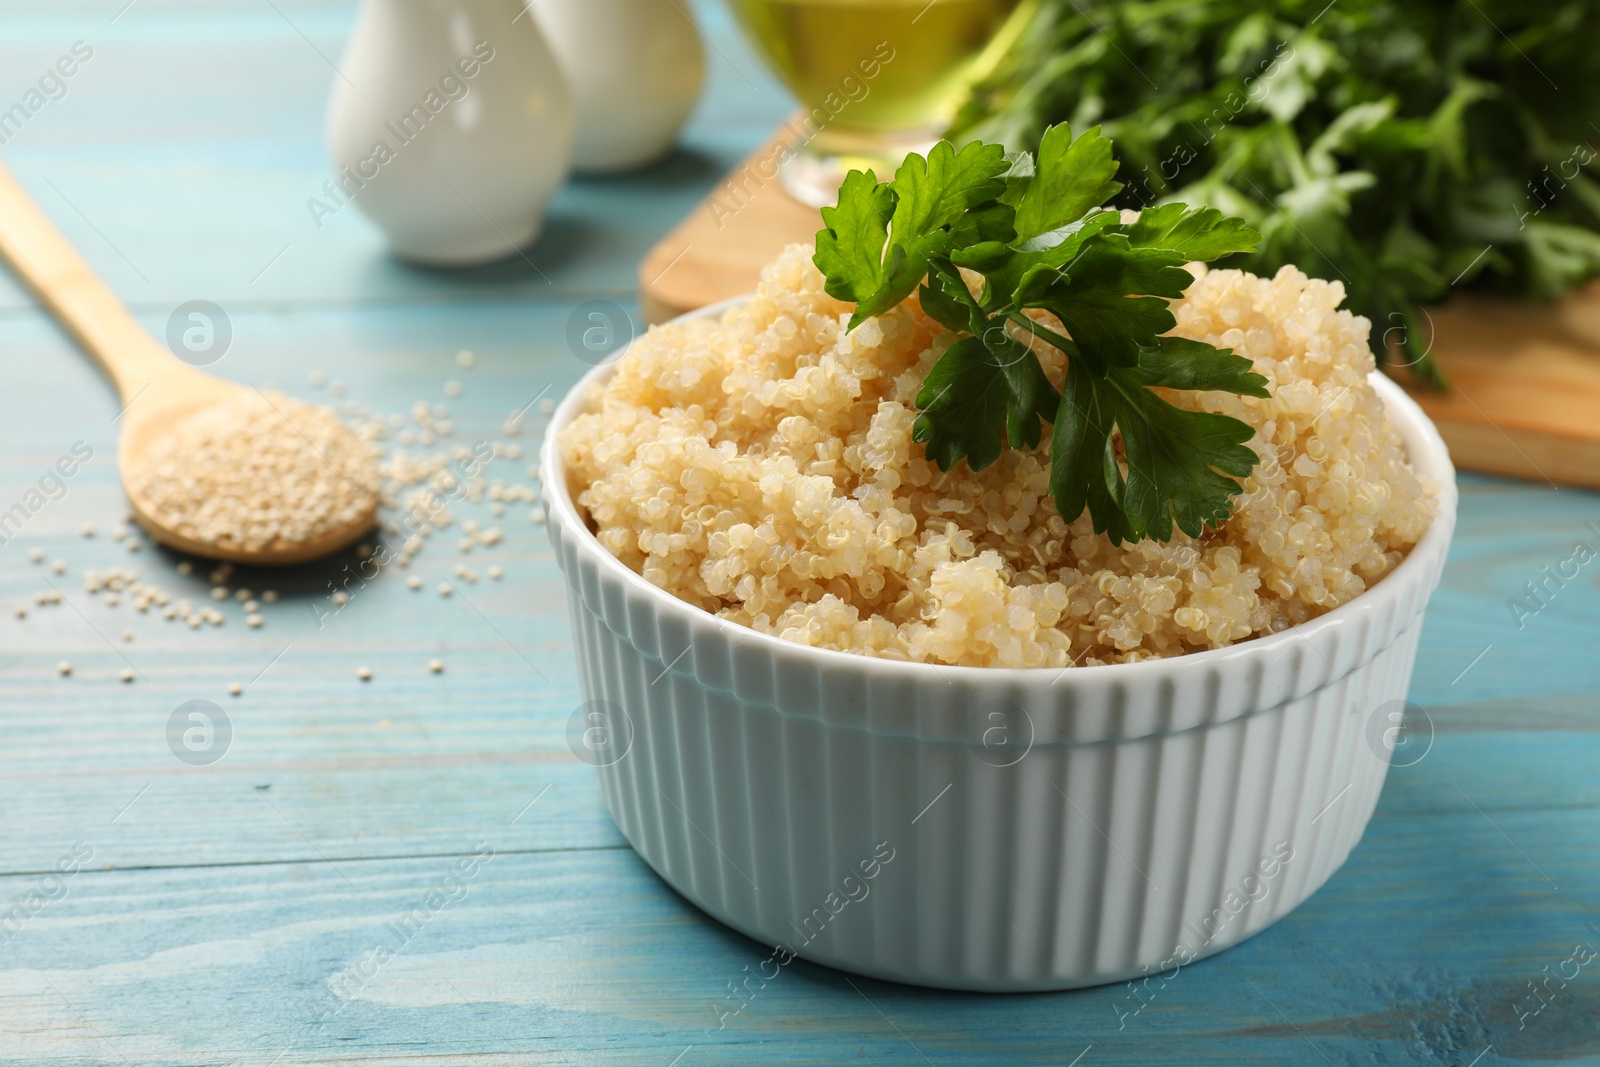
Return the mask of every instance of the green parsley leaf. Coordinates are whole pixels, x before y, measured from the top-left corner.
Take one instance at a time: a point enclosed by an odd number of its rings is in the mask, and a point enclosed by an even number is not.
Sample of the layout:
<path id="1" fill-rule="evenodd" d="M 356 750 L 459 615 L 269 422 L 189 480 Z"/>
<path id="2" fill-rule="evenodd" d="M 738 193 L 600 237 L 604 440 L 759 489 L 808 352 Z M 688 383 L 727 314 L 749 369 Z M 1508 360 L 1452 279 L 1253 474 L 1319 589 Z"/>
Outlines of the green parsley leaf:
<path id="1" fill-rule="evenodd" d="M 1077 221 L 1090 209 L 1106 204 L 1122 187 L 1112 179 L 1117 169 L 1110 141 L 1101 136 L 1099 127 L 1094 127 L 1075 140 L 1069 125 L 1064 123 L 1048 130 L 1040 143 L 1035 177 L 1022 194 L 1016 206 L 1016 231 L 1018 240 L 1026 241 Z"/>
<path id="2" fill-rule="evenodd" d="M 1209 262 L 1231 254 L 1252 251 L 1262 236 L 1239 218 L 1225 218 L 1218 209 L 1212 207 L 1192 208 L 1180 203 L 1171 203 L 1145 209 L 1127 231 L 1130 242 L 1135 246 L 1171 249 L 1183 255 L 1187 261 Z"/>
<path id="3" fill-rule="evenodd" d="M 975 207 L 995 201 L 1004 189 L 1004 183 L 998 179 L 1009 167 L 1002 146 L 973 142 L 956 152 L 948 141 L 941 141 L 925 156 L 909 154 L 896 173 L 894 187 L 898 200 L 893 220 L 897 240 L 910 241 L 959 222 Z"/>
<path id="4" fill-rule="evenodd" d="M 828 294 L 858 304 L 849 328 L 896 305 L 912 293 L 926 275 L 932 258 L 946 253 L 956 239 L 975 244 L 996 232 L 1010 233 L 1010 210 L 995 200 L 1005 187 L 999 176 L 1009 168 L 1001 146 L 972 143 L 957 152 L 948 142 L 940 142 L 925 157 L 912 154 L 900 166 L 892 183 L 878 184 L 873 173 L 851 172 L 842 185 L 837 206 L 821 209 L 825 227 L 817 237 L 817 265 L 826 277 Z M 966 227 L 957 235 L 951 229 L 959 223 Z M 968 213 L 981 206 L 984 210 L 971 218 Z"/>
<path id="5" fill-rule="evenodd" d="M 1169 335 L 1156 338 L 1155 343 L 1141 348 L 1137 369 L 1140 380 L 1146 385 L 1179 390 L 1214 390 L 1268 399 L 1267 378 L 1253 371 L 1251 361 L 1228 350 L 1187 338 Z"/>
<path id="6" fill-rule="evenodd" d="M 954 332 L 981 332 L 985 325 L 985 319 L 978 303 L 971 295 L 964 282 L 958 275 L 935 269 L 928 277 L 928 281 L 919 291 L 919 302 L 924 312 Z"/>
<path id="7" fill-rule="evenodd" d="M 1041 419 L 1050 418 L 1057 396 L 1032 351 L 1006 334 L 1003 327 L 994 327 L 985 337 L 965 336 L 942 354 L 927 376 L 916 400 L 922 411 L 913 427 L 913 440 L 926 445 L 926 455 L 946 471 L 965 457 L 971 469 L 980 470 L 997 460 L 1005 442 L 1016 448 L 1036 448 L 1041 441 Z"/>
<path id="8" fill-rule="evenodd" d="M 1004 257 L 986 256 L 980 261 L 974 261 L 974 254 L 983 247 L 956 250 L 951 257 L 957 265 L 982 271 L 995 293 L 1014 300 L 1021 294 L 1049 281 L 1076 259 L 1084 243 L 1095 234 L 1114 228 L 1119 224 L 1118 212 L 1099 212 L 1034 239 L 1007 245 Z"/>
<path id="9" fill-rule="evenodd" d="M 883 251 L 888 235 L 888 222 L 894 210 L 896 198 L 892 185 L 877 183 L 874 173 L 851 171 L 843 181 L 837 206 L 821 208 L 825 228 L 817 234 L 814 261 L 826 278 L 825 291 L 837 299 L 859 304 L 868 300 L 885 287 L 887 277 L 883 262 Z"/>
<path id="10" fill-rule="evenodd" d="M 1252 427 L 1228 416 L 1179 409 L 1151 391 L 1142 368 L 1113 367 L 1102 378 L 1077 362 L 1070 364 L 1055 423 L 1052 444 L 1052 491 L 1064 514 L 1088 506 L 1096 531 L 1105 533 L 1115 542 L 1144 539 L 1171 540 L 1173 523 L 1186 534 L 1199 537 L 1205 525 L 1225 522 L 1241 485 L 1230 476 L 1247 477 L 1259 457 L 1245 444 L 1254 434 Z M 1120 432 L 1126 468 L 1124 476 L 1114 448 L 1113 427 Z"/>
<path id="11" fill-rule="evenodd" d="M 1135 248 L 1124 234 L 1101 232 L 1087 239 L 1069 265 L 1049 278 L 1038 293 L 1025 286 L 1018 296 L 1023 306 L 1044 308 L 1059 317 L 1085 358 L 1101 373 L 1110 365 L 1131 366 L 1137 364 L 1141 345 L 1177 326 L 1164 298 L 1179 298 L 1194 278 L 1182 267 L 1188 259 L 1179 252 L 1161 248 Z"/>

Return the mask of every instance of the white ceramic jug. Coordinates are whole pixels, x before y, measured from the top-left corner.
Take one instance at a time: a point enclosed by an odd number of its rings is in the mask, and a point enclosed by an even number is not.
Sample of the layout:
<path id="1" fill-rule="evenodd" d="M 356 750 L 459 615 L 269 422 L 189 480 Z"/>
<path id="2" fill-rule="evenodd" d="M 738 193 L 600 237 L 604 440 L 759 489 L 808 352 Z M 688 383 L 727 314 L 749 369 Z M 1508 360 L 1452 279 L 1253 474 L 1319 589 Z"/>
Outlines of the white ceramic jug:
<path id="1" fill-rule="evenodd" d="M 565 77 L 533 17 L 518 0 L 363 0 L 354 32 L 335 78 L 327 133 L 338 176 L 325 190 L 330 213 L 352 202 L 382 228 L 394 252 L 405 258 L 435 265 L 467 265 L 512 256 L 533 242 L 541 232 L 546 207 L 569 171 L 575 111 Z"/>
<path id="2" fill-rule="evenodd" d="M 689 12 L 689 0 L 531 0 L 547 38 L 565 70 L 575 98 L 578 118 L 574 162 L 577 170 L 594 174 L 630 169 L 655 161 L 669 150 L 698 99 L 704 76 L 704 56 L 698 31 Z"/>

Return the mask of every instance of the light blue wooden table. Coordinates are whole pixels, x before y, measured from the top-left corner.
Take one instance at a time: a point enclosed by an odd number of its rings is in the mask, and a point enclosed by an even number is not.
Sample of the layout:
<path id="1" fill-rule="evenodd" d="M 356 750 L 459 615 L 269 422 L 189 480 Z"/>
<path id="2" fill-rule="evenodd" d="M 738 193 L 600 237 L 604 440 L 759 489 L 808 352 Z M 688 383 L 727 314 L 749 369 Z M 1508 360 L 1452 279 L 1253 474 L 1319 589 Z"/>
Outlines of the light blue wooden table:
<path id="1" fill-rule="evenodd" d="M 1031 996 L 958 996 L 857 979 L 798 962 L 720 1031 L 711 1004 L 767 950 L 709 921 L 654 878 L 609 822 L 592 771 L 569 753 L 564 730 L 579 697 L 558 574 L 541 530 L 519 504 L 504 517 L 505 543 L 468 561 L 506 570 L 445 600 L 387 572 L 319 626 L 328 587 L 351 558 L 290 574 L 234 576 L 229 585 L 283 592 L 254 631 L 231 603 L 226 625 L 197 632 L 85 594 L 82 571 L 129 565 L 178 594 L 204 600 L 209 584 L 149 545 L 132 555 L 107 536 L 123 512 L 112 463 L 118 405 L 96 372 L 7 278 L 0 285 L 0 511 L 23 499 L 51 463 L 81 440 L 94 455 L 0 550 L 0 1062 L 7 1064 L 1060 1064 L 1600 1064 L 1600 959 L 1584 967 L 1535 1014 L 1530 988 L 1600 936 L 1600 563 L 1589 565 L 1520 626 L 1508 602 L 1581 541 L 1599 544 L 1600 501 L 1590 494 L 1468 476 L 1452 560 L 1428 618 L 1413 688 L 1416 763 L 1394 770 L 1366 838 L 1324 890 L 1272 930 L 1184 973 L 1134 1016 L 1125 987 Z M 702 8 L 713 76 L 680 152 L 645 175 L 570 185 L 532 259 L 457 275 L 408 270 L 385 257 L 373 229 L 349 210 L 316 229 L 304 204 L 325 179 L 322 109 L 352 5 L 312 0 L 13 0 L 0 5 L 0 110 L 81 39 L 94 55 L 0 154 L 89 260 L 158 336 L 180 302 L 208 298 L 226 309 L 235 337 L 217 372 L 314 398 L 313 370 L 344 381 L 350 399 L 383 413 L 448 402 L 460 440 L 499 439 L 502 419 L 547 388 L 558 395 L 586 368 L 565 346 L 566 319 L 582 299 L 632 300 L 634 263 L 784 112 L 787 104 L 715 7 Z M 168 744 L 168 718 L 196 698 L 222 705 L 232 725 L 225 756 L 205 766 L 180 761 Z M 447 541 L 413 565 L 432 588 L 461 559 Z M 54 582 L 66 603 L 10 613 Z M 35 547 L 69 564 L 64 577 L 28 560 Z M 497 463 L 490 476 L 519 481 L 528 458 Z M 427 917 L 402 937 L 393 923 L 416 908 Z M 520 439 L 528 449 L 542 424 L 536 407 Z M 470 371 L 452 361 L 462 347 L 479 355 Z"/>

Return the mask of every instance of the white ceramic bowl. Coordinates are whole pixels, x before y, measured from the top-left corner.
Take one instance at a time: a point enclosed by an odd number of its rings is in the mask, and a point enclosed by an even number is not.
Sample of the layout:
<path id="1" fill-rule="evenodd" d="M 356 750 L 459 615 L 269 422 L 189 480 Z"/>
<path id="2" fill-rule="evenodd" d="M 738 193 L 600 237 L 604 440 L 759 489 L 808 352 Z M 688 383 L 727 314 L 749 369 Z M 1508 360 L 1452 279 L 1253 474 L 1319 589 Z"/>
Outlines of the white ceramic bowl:
<path id="1" fill-rule="evenodd" d="M 779 950 L 750 982 L 772 977 L 790 953 L 853 972 L 923 985 L 989 991 L 1076 988 L 1178 967 L 1250 937 L 1286 914 L 1327 881 L 1362 835 L 1385 779 L 1427 600 L 1439 579 L 1454 525 L 1457 490 L 1446 448 L 1424 413 L 1385 376 L 1373 379 L 1420 475 L 1438 496 L 1438 517 L 1406 560 L 1372 589 L 1325 616 L 1275 635 L 1173 659 L 1065 669 L 961 668 L 882 660 L 794 644 L 709 615 L 650 584 L 600 547 L 572 499 L 555 435 L 579 412 L 586 386 L 610 373 L 608 365 L 592 370 L 556 411 L 541 451 L 549 534 L 565 576 L 584 697 L 569 736 L 596 766 L 612 818 L 639 854 L 673 888 L 719 921 Z"/>

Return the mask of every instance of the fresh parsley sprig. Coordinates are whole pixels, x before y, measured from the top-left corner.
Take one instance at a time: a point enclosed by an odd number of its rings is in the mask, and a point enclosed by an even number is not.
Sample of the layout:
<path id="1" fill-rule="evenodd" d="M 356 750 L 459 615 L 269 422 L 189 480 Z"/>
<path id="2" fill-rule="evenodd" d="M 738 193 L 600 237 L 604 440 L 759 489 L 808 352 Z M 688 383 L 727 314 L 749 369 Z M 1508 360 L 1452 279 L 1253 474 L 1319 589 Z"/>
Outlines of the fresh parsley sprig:
<path id="1" fill-rule="evenodd" d="M 1214 209 L 1168 204 L 1148 209 L 1130 224 L 1105 206 L 1119 190 L 1111 143 L 1094 127 L 1076 138 L 1064 123 L 1045 130 L 1037 157 L 974 141 L 958 151 L 947 141 L 904 161 L 892 181 L 879 183 L 871 171 L 848 174 L 835 207 L 824 208 L 814 258 L 830 295 L 856 304 L 849 329 L 917 293 L 924 312 L 960 336 L 934 363 L 918 395 L 913 437 L 944 471 L 964 459 L 976 471 L 994 463 L 1005 446 L 1035 448 L 1051 422 L 1051 490 L 1061 515 L 1070 522 L 1088 508 L 1095 528 L 1115 542 L 1171 539 L 1173 525 L 1193 537 L 1224 520 L 1258 457 L 1246 444 L 1255 431 L 1234 417 L 1177 408 L 1153 390 L 1216 390 L 1266 398 L 1266 379 L 1252 372 L 1249 359 L 1201 342 L 1168 335 L 1177 323 L 1168 306 L 1193 280 L 1183 265 L 1253 250 L 1260 234 Z M 1040 344 L 1057 347 L 1068 356 L 1064 382 L 1052 383 L 1034 352 Z M 1024 313 L 1035 308 L 1050 312 L 1066 332 L 1055 331 Z M 960 272 L 964 268 L 979 273 L 985 282 L 975 297 Z"/>
<path id="2" fill-rule="evenodd" d="M 1205 2 L 1040 0 L 1026 29 L 971 94 L 952 127 L 957 144 L 976 138 L 1031 149 L 1045 125 L 1077 115 L 1095 115 L 1114 145 L 1126 186 L 1114 203 L 1133 208 L 1166 199 L 1212 205 L 1244 218 L 1264 235 L 1256 251 L 1225 263 L 1269 277 L 1285 263 L 1346 286 L 1345 307 L 1370 320 L 1377 357 L 1438 388 L 1447 384 L 1433 354 L 1434 328 L 1427 309 L 1470 289 L 1544 302 L 1563 296 L 1600 274 L 1600 107 L 1600 0 L 1209 0 Z"/>

